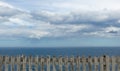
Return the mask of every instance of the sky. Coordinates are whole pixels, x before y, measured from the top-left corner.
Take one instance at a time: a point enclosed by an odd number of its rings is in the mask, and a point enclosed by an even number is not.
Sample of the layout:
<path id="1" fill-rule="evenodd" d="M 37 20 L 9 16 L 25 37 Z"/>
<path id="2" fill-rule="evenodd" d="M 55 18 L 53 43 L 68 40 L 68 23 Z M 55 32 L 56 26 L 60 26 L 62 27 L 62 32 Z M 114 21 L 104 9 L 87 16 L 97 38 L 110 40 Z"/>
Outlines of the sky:
<path id="1" fill-rule="evenodd" d="M 119 47 L 120 45 L 120 0 L 0 0 L 0 47 L 57 47 L 105 47 Z"/>

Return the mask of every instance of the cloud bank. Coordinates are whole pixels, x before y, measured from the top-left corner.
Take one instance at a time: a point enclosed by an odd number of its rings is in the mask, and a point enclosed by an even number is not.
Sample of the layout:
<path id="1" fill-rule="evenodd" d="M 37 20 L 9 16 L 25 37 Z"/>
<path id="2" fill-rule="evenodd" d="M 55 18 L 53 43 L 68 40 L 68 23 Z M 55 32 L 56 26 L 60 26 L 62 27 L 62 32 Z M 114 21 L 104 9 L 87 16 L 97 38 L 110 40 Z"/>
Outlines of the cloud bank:
<path id="1" fill-rule="evenodd" d="M 20 38 L 18 37 L 29 38 L 34 38 L 38 39 L 46 37 L 75 37 L 88 36 L 105 37 L 119 37 L 120 35 L 120 11 L 118 10 L 108 10 L 90 11 L 80 11 L 65 13 L 60 13 L 48 11 L 42 11 L 44 10 L 33 12 L 28 12 L 21 9 L 15 7 L 4 2 L 1 2 L 0 0 L 0 37 L 10 37 L 14 38 L 15 37 Z"/>

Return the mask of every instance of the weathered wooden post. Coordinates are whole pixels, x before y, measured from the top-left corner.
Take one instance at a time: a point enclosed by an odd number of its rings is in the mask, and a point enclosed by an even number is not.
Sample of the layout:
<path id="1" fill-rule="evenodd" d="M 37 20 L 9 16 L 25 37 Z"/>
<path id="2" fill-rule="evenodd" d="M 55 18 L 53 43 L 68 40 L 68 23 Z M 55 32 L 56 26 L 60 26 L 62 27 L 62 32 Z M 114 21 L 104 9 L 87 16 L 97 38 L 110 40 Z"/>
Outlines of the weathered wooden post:
<path id="1" fill-rule="evenodd" d="M 101 56 L 100 59 L 100 71 L 103 71 L 103 62 L 104 64 L 103 60 L 103 56 Z"/>
<path id="2" fill-rule="evenodd" d="M 108 56 L 106 56 L 106 71 L 110 71 L 110 57 Z"/>
<path id="3" fill-rule="evenodd" d="M 26 71 L 26 62 L 27 58 L 24 56 L 22 56 L 23 61 L 22 62 L 22 71 Z"/>
<path id="4" fill-rule="evenodd" d="M 29 64 L 28 62 L 29 66 L 29 71 L 32 71 L 32 56 L 30 56 L 29 59 Z"/>
<path id="5" fill-rule="evenodd" d="M 117 57 L 117 59 L 118 71 L 120 71 L 120 57 Z"/>
<path id="6" fill-rule="evenodd" d="M 69 65 L 68 61 L 68 57 L 67 55 L 64 59 L 65 71 L 68 71 L 68 65 Z"/>
<path id="7" fill-rule="evenodd" d="M 54 56 L 53 55 L 52 59 L 53 71 L 56 71 L 56 57 Z"/>
<path id="8" fill-rule="evenodd" d="M 103 58 L 103 71 L 106 71 L 106 55 L 104 55 Z"/>
<path id="9" fill-rule="evenodd" d="M 88 59 L 88 65 L 89 71 L 92 71 L 92 67 L 93 63 L 91 56 L 89 56 Z"/>
<path id="10" fill-rule="evenodd" d="M 82 60 L 82 67 L 83 71 L 86 71 L 86 59 L 83 55 Z"/>
<path id="11" fill-rule="evenodd" d="M 0 56 L 0 71 L 2 71 L 2 67 L 3 61 L 3 56 Z"/>
<path id="12" fill-rule="evenodd" d="M 44 71 L 44 57 L 41 56 L 40 61 L 40 67 L 41 71 Z"/>
<path id="13" fill-rule="evenodd" d="M 11 67 L 11 71 L 14 71 L 14 60 L 15 60 L 13 56 L 11 56 L 10 58 L 11 62 L 10 60 Z"/>
<path id="14" fill-rule="evenodd" d="M 5 56 L 5 71 L 8 71 L 8 65 L 9 57 L 7 56 Z"/>
<path id="15" fill-rule="evenodd" d="M 20 71 L 21 61 L 20 60 L 20 56 L 17 56 L 17 63 L 16 61 L 17 65 L 17 71 Z"/>
<path id="16" fill-rule="evenodd" d="M 112 70 L 113 71 L 115 71 L 116 61 L 116 59 L 113 55 L 111 58 Z"/>
<path id="17" fill-rule="evenodd" d="M 59 71 L 62 71 L 63 70 L 62 66 L 63 68 L 63 59 L 61 55 L 58 60 L 59 67 Z"/>
<path id="18" fill-rule="evenodd" d="M 80 71 L 80 56 L 77 56 L 75 61 L 76 63 L 76 71 Z"/>
<path id="19" fill-rule="evenodd" d="M 20 58 L 21 65 L 20 66 L 20 71 L 23 71 L 23 54 Z"/>
<path id="20" fill-rule="evenodd" d="M 98 57 L 94 57 L 94 67 L 95 71 L 98 71 L 98 67 L 99 63 L 98 61 Z"/>
<path id="21" fill-rule="evenodd" d="M 74 57 L 73 55 L 70 59 L 70 71 L 74 71 Z"/>
<path id="22" fill-rule="evenodd" d="M 35 58 L 35 71 L 38 71 L 39 61 L 39 57 L 37 55 Z"/>
<path id="23" fill-rule="evenodd" d="M 50 65 L 51 59 L 49 55 L 48 55 L 46 59 L 47 71 L 50 71 Z"/>
<path id="24" fill-rule="evenodd" d="M 5 62 L 5 57 L 7 56 L 3 56 L 2 59 L 2 71 L 4 71 L 5 70 L 3 66 L 4 66 Z"/>

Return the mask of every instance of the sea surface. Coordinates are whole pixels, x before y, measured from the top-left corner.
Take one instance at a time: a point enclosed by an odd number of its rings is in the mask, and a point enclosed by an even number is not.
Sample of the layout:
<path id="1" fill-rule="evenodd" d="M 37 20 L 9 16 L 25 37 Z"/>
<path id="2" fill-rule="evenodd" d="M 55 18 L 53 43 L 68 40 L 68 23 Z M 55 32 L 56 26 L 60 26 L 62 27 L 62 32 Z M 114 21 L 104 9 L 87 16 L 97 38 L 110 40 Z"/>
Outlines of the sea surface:
<path id="1" fill-rule="evenodd" d="M 100 56 L 104 55 L 115 56 L 119 56 L 120 54 L 120 47 L 92 47 L 94 48 L 90 47 L 80 47 L 76 48 L 72 47 L 73 48 L 69 47 L 71 48 L 59 48 L 61 47 L 57 48 L 59 47 L 53 48 L 21 48 L 15 47 L 17 48 L 0 48 L 0 55 L 6 55 L 10 56 L 13 55 L 11 56 L 23 55 L 21 54 L 28 56 L 32 55 L 33 56 L 39 55 L 40 56 L 45 56 L 49 55 L 54 56 L 72 56 L 70 55 L 78 56 L 76 55 L 83 56 Z"/>

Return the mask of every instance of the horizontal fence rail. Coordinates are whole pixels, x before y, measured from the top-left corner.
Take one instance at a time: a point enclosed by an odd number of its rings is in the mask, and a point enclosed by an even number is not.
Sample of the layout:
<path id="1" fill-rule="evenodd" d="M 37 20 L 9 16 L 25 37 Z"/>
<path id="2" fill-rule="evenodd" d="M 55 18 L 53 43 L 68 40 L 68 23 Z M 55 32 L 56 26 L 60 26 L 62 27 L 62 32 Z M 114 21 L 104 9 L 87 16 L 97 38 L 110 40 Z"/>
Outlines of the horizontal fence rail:
<path id="1" fill-rule="evenodd" d="M 98 57 L 94 56 L 96 57 L 90 57 L 92 56 L 87 57 L 81 56 L 83 57 L 77 56 L 76 57 L 72 56 L 71 57 L 65 56 L 66 57 L 61 56 L 57 57 L 53 56 L 34 56 L 36 57 L 31 56 L 27 56 L 21 55 L 23 56 L 0 56 L 0 71 L 120 71 L 120 57 L 118 56 L 111 56 L 111 57 L 106 55 Z"/>

